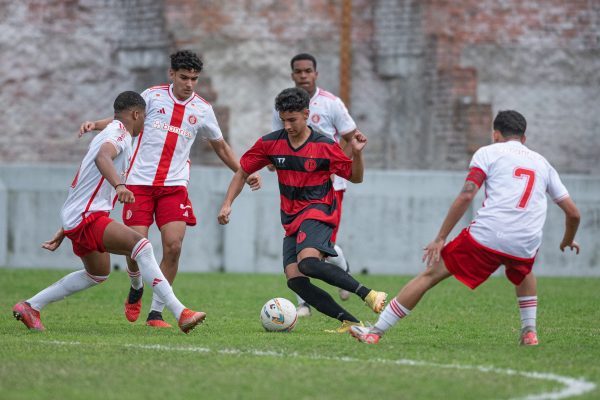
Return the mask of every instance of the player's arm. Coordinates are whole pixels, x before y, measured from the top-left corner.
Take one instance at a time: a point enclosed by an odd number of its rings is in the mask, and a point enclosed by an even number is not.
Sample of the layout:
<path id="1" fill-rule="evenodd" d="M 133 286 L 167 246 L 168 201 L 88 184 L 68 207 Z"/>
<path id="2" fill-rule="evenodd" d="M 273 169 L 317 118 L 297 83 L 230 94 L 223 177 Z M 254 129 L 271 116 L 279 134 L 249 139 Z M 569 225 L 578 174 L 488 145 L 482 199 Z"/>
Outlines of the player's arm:
<path id="1" fill-rule="evenodd" d="M 218 222 L 222 225 L 226 225 L 229 221 L 229 217 L 231 213 L 231 207 L 234 201 L 240 193 L 246 181 L 250 175 L 245 172 L 242 168 L 239 168 L 234 175 L 231 181 L 222 204 L 221 209 L 218 215 Z"/>
<path id="2" fill-rule="evenodd" d="M 42 244 L 42 248 L 46 249 L 50 251 L 55 251 L 61 244 L 65 236 L 64 229 L 61 227 L 56 233 L 52 239 L 48 241 L 46 241 Z"/>
<path id="3" fill-rule="evenodd" d="M 240 166 L 236 156 L 232 149 L 229 145 L 223 138 L 219 140 L 210 140 L 209 142 L 212 148 L 225 165 L 231 169 L 235 174 L 240 168 Z M 246 183 L 250 186 L 253 191 L 260 189 L 261 185 L 261 176 L 257 173 L 252 174 L 247 176 Z"/>
<path id="4" fill-rule="evenodd" d="M 579 244 L 574 240 L 580 221 L 580 214 L 578 209 L 573 200 L 569 197 L 557 203 L 557 205 L 562 209 L 565 214 L 566 219 L 565 224 L 565 230 L 563 238 L 560 244 L 560 250 L 564 252 L 564 248 L 568 247 L 572 250 L 575 249 L 577 254 L 579 254 L 580 248 Z"/>
<path id="5" fill-rule="evenodd" d="M 443 248 L 449 234 L 466 212 L 472 202 L 485 178 L 485 176 L 482 171 L 476 168 L 472 168 L 461 191 L 450 207 L 436 238 L 424 248 L 423 262 L 426 262 L 427 266 L 431 266 L 439 261 L 440 257 L 440 253 Z"/>
<path id="6" fill-rule="evenodd" d="M 357 133 L 353 135 L 353 137 L 350 143 L 352 163 L 352 171 L 351 176 L 347 179 L 353 183 L 360 183 L 363 181 L 364 169 L 364 164 L 362 152 L 367 143 L 367 138 L 361 133 L 357 131 Z"/>
<path id="7" fill-rule="evenodd" d="M 113 160 L 117 157 L 118 153 L 117 148 L 112 143 L 106 142 L 102 144 L 95 158 L 95 164 L 104 178 L 115 188 L 119 202 L 124 203 L 132 203 L 135 201 L 134 194 L 130 191 L 127 188 L 120 178 L 114 166 Z"/>
<path id="8" fill-rule="evenodd" d="M 357 130 L 359 129 L 355 129 L 351 131 L 343 134 L 341 134 L 340 143 L 339 141 L 340 146 L 344 152 L 349 158 L 353 157 L 352 151 L 352 147 L 351 143 L 353 138 L 356 133 L 360 133 L 361 132 Z"/>
<path id="9" fill-rule="evenodd" d="M 95 121 L 85 121 L 81 124 L 79 133 L 79 137 L 83 136 L 86 133 L 93 130 L 101 130 L 105 129 L 108 124 L 113 121 L 113 117 L 109 117 L 104 119 Z"/>

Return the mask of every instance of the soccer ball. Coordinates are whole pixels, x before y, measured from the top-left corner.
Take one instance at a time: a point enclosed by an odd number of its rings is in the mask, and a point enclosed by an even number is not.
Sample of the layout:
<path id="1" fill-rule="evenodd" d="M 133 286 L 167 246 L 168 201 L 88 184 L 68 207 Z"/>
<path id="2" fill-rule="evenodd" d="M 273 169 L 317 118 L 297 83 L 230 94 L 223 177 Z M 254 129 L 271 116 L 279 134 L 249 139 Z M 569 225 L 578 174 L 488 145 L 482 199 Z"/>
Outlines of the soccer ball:
<path id="1" fill-rule="evenodd" d="M 285 298 L 272 298 L 262 307 L 260 315 L 261 322 L 266 331 L 279 332 L 283 331 L 288 332 L 292 330 L 296 324 L 297 320 L 297 313 L 294 304 Z"/>

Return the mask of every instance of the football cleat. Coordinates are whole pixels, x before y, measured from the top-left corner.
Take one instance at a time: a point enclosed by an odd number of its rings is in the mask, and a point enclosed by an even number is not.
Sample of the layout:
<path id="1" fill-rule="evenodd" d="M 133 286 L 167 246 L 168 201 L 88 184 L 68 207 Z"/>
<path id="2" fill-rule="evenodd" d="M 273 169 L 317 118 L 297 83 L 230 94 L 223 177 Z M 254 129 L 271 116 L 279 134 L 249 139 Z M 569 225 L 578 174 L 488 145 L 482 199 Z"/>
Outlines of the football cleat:
<path id="1" fill-rule="evenodd" d="M 380 341 L 381 336 L 373 332 L 373 327 L 354 326 L 350 326 L 349 332 L 352 336 L 358 340 L 363 343 L 370 344 L 376 344 Z"/>
<path id="2" fill-rule="evenodd" d="M 387 297 L 387 293 L 383 292 L 379 292 L 371 290 L 364 300 L 367 306 L 371 308 L 375 313 L 379 314 L 383 310 L 385 305 L 385 301 Z"/>
<path id="3" fill-rule="evenodd" d="M 186 308 L 182 312 L 179 319 L 178 324 L 181 330 L 186 334 L 193 330 L 197 325 L 202 323 L 206 317 L 206 314 L 203 312 L 197 312 Z"/>
<path id="4" fill-rule="evenodd" d="M 297 315 L 299 317 L 307 317 L 311 316 L 311 309 L 309 305 L 305 303 L 302 303 L 298 305 L 296 309 Z"/>
<path id="5" fill-rule="evenodd" d="M 27 328 L 31 330 L 44 331 L 45 329 L 41 321 L 39 311 L 34 309 L 26 302 L 21 302 L 16 304 L 13 308 L 13 316 L 18 320 L 24 323 Z"/>
<path id="6" fill-rule="evenodd" d="M 521 331 L 520 341 L 520 345 L 531 346 L 535 346 L 539 344 L 537 336 L 537 333 L 535 328 L 531 326 L 526 326 L 528 327 L 524 327 Z"/>
<path id="7" fill-rule="evenodd" d="M 147 326 L 158 328 L 170 328 L 172 327 L 169 323 L 165 322 L 162 316 L 162 313 L 158 311 L 153 310 L 152 309 L 147 318 L 146 323 Z"/>
<path id="8" fill-rule="evenodd" d="M 349 291 L 343 289 L 339 289 L 339 296 L 342 301 L 346 301 L 350 298 L 351 294 Z"/>
<path id="9" fill-rule="evenodd" d="M 357 326 L 364 327 L 364 324 L 361 322 L 355 322 L 344 320 L 341 325 L 341 326 L 336 329 L 335 332 L 338 333 L 347 333 L 350 329 L 353 326 Z"/>
<path id="10" fill-rule="evenodd" d="M 124 309 L 125 315 L 128 321 L 133 322 L 137 320 L 139 316 L 141 311 L 143 291 L 143 286 L 139 289 L 135 289 L 131 287 L 127 298 L 124 305 Z"/>

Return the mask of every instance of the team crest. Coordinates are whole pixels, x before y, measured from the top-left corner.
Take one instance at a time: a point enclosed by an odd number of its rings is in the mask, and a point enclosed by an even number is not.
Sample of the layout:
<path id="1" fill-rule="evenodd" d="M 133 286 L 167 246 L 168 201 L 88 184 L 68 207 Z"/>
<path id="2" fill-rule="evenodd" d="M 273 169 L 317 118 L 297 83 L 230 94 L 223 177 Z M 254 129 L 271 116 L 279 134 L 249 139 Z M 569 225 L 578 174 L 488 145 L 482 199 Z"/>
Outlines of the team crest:
<path id="1" fill-rule="evenodd" d="M 132 211 L 131 210 L 127 210 L 125 219 L 127 220 L 131 219 L 132 215 Z"/>
<path id="2" fill-rule="evenodd" d="M 302 243 L 306 238 L 306 233 L 302 231 L 299 231 L 297 235 L 297 236 L 296 240 L 298 244 Z"/>
<path id="3" fill-rule="evenodd" d="M 311 121 L 316 124 L 318 124 L 320 122 L 320 118 L 319 114 L 313 114 L 311 118 Z"/>
<path id="4" fill-rule="evenodd" d="M 190 115 L 188 118 L 188 122 L 193 125 L 195 125 L 197 123 L 197 119 L 195 115 Z"/>
<path id="5" fill-rule="evenodd" d="M 313 159 L 307 159 L 304 164 L 304 167 L 307 172 L 311 172 L 315 170 L 317 168 L 317 164 L 315 160 Z"/>

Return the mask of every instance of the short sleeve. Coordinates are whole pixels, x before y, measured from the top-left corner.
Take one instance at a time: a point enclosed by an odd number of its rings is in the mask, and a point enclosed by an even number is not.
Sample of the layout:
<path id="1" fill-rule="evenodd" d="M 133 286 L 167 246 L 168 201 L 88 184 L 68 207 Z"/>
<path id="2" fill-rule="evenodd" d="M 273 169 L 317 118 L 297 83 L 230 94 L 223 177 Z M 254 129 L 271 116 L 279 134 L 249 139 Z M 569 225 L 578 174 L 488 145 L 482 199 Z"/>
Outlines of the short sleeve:
<path id="1" fill-rule="evenodd" d="M 147 114 L 151 111 L 150 110 L 151 106 L 150 105 L 152 97 L 150 94 L 151 90 L 149 89 L 147 89 L 141 93 L 141 96 L 144 100 L 146 104 L 146 106 L 145 110 Z"/>
<path id="2" fill-rule="evenodd" d="M 549 164 L 549 177 L 548 181 L 547 192 L 553 201 L 557 203 L 569 197 L 569 194 L 566 188 L 562 182 L 556 170 Z"/>
<path id="3" fill-rule="evenodd" d="M 240 166 L 247 174 L 251 174 L 257 171 L 270 164 L 271 164 L 271 161 L 266 154 L 264 150 L 264 143 L 261 137 L 240 159 Z"/>
<path id="4" fill-rule="evenodd" d="M 279 116 L 279 113 L 275 110 L 277 109 L 273 109 L 272 118 L 272 131 L 276 131 L 280 130 L 284 128 L 283 124 Z"/>
<path id="5" fill-rule="evenodd" d="M 475 152 L 469 166 L 469 169 L 476 168 L 484 172 L 484 174 L 489 175 L 489 158 L 485 147 L 482 147 Z"/>
<path id="6" fill-rule="evenodd" d="M 115 130 L 106 138 L 105 143 L 111 143 L 115 147 L 117 151 L 117 155 L 124 151 L 127 145 L 126 141 L 129 139 L 129 135 L 127 132 L 120 130 Z"/>
<path id="7" fill-rule="evenodd" d="M 223 136 L 214 112 L 213 107 L 209 106 L 199 125 L 197 134 L 206 139 L 213 141 L 218 140 L 222 140 Z"/>
<path id="8" fill-rule="evenodd" d="M 342 150 L 340 146 L 336 143 L 335 143 L 328 146 L 329 151 L 330 165 L 330 172 L 340 177 L 347 179 L 351 178 L 352 172 L 352 161 Z"/>
<path id="9" fill-rule="evenodd" d="M 356 129 L 357 127 L 355 122 L 350 115 L 345 105 L 341 100 L 342 99 L 337 98 L 333 106 L 334 116 L 333 120 L 335 128 L 340 135 L 343 135 L 352 131 Z"/>

